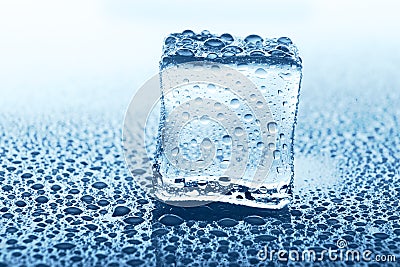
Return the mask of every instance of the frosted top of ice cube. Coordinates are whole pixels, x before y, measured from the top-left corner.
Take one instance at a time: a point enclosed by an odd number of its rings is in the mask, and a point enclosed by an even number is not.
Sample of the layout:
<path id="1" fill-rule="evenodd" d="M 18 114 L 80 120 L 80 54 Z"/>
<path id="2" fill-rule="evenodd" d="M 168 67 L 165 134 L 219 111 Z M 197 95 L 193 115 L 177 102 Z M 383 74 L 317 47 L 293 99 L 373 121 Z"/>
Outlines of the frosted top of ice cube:
<path id="1" fill-rule="evenodd" d="M 190 30 L 186 30 L 181 33 L 174 33 L 165 38 L 163 49 L 163 54 L 161 62 L 161 66 L 163 67 L 168 65 L 200 60 L 223 63 L 238 63 L 242 62 L 249 63 L 267 63 L 276 64 L 280 63 L 296 65 L 300 67 L 302 62 L 298 54 L 297 48 L 288 37 L 272 38 L 266 38 L 253 34 L 243 38 L 233 36 L 229 33 L 225 33 L 221 35 L 212 34 L 205 30 L 198 34 Z"/>

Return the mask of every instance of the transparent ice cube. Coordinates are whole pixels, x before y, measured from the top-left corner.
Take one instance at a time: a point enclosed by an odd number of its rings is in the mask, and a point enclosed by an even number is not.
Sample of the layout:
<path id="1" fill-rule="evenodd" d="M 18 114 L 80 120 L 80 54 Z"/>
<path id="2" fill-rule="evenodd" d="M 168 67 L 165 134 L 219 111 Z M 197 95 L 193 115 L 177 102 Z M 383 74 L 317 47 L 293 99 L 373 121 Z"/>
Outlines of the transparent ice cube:
<path id="1" fill-rule="evenodd" d="M 157 149 L 155 157 L 153 182 L 156 196 L 167 203 L 185 206 L 194 206 L 214 201 L 218 201 L 263 208 L 278 209 L 290 203 L 293 180 L 293 140 L 301 78 L 301 60 L 298 56 L 296 48 L 289 38 L 264 39 L 256 35 L 250 35 L 243 39 L 227 34 L 218 36 L 205 32 L 197 34 L 189 30 L 179 34 L 172 34 L 165 39 L 162 59 L 160 63 L 160 82 L 162 90 L 161 109 Z"/>

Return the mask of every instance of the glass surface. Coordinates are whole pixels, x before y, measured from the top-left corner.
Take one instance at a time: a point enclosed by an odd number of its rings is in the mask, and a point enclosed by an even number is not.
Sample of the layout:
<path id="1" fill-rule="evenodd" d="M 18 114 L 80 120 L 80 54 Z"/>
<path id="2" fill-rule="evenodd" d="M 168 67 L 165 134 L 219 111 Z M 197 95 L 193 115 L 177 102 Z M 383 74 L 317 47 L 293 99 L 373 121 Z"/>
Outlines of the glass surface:
<path id="1" fill-rule="evenodd" d="M 175 0 L 155 1 L 21 1 L 0 1 L 0 266 L 246 266 L 398 266 L 400 259 L 400 212 L 399 205 L 400 183 L 400 100 L 399 52 L 400 40 L 398 32 L 400 3 L 393 1 L 298 1 L 247 1 L 239 4 L 231 1 L 204 0 L 200 2 Z M 151 183 L 152 171 L 146 150 L 136 156 L 131 168 L 124 163 L 124 149 L 121 143 L 122 123 L 133 94 L 146 80 L 155 75 L 157 85 L 161 43 L 167 33 L 187 29 L 210 29 L 219 33 L 230 31 L 244 36 L 254 33 L 276 36 L 284 35 L 292 37 L 304 56 L 303 75 L 294 144 L 294 177 L 293 198 L 287 209 L 277 210 L 259 209 L 217 202 L 194 208 L 171 207 L 158 201 L 145 191 L 137 179 L 138 175 L 148 176 Z M 316 261 L 288 259 L 288 255 L 296 256 L 293 250 L 303 253 L 316 252 Z M 346 259 L 347 254 L 354 251 L 361 253 L 372 251 L 370 261 Z M 268 252 L 283 250 L 283 260 L 275 253 L 272 259 L 259 258 L 267 246 Z M 331 260 L 325 251 L 330 248 L 338 251 Z M 138 131 L 143 131 L 143 126 L 133 122 Z M 157 121 L 152 137 L 157 140 Z"/>

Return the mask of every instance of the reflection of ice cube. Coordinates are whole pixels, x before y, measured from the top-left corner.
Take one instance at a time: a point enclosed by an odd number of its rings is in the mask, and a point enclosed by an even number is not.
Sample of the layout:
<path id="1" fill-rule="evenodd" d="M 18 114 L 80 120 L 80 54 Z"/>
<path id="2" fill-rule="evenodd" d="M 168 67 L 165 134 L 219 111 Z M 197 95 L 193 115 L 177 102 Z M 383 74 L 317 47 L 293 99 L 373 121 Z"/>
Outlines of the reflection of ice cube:
<path id="1" fill-rule="evenodd" d="M 193 63 L 190 72 L 186 72 L 191 77 L 161 74 L 161 80 L 163 95 L 158 147 L 155 164 L 156 195 L 162 200 L 185 202 L 190 205 L 189 201 L 222 201 L 258 207 L 273 208 L 281 208 L 289 202 L 293 173 L 293 135 L 301 75 L 301 62 L 297 54 L 297 50 L 288 38 L 270 39 L 264 40 L 260 37 L 254 35 L 244 39 L 236 38 L 229 41 L 213 35 L 208 36 L 189 34 L 186 30 L 185 34 L 173 34 L 166 39 L 161 66 L 161 70 L 185 71 L 186 65 L 181 69 L 177 64 L 196 61 L 206 61 L 215 63 L 206 72 Z M 225 76 L 220 76 L 222 67 L 228 69 Z M 169 87 L 165 84 L 174 85 Z"/>

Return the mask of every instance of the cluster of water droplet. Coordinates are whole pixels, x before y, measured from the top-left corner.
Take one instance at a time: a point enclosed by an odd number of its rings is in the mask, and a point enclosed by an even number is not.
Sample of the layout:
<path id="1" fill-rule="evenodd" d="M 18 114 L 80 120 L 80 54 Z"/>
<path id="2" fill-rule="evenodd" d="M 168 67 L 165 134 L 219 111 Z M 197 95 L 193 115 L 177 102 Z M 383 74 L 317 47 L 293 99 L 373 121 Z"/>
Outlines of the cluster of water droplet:
<path id="1" fill-rule="evenodd" d="M 231 35 L 227 33 L 220 35 L 211 34 L 210 32 L 205 30 L 199 34 L 197 34 L 190 30 L 186 30 L 181 33 L 176 33 L 172 34 L 165 39 L 163 50 L 163 56 L 162 60 L 163 64 L 174 63 L 180 63 L 189 61 L 194 59 L 199 60 L 208 60 L 216 62 L 229 62 L 234 57 L 248 58 L 244 62 L 254 61 L 252 62 L 269 61 L 278 61 L 282 59 L 291 60 L 296 63 L 301 64 L 301 60 L 298 54 L 296 47 L 288 37 L 272 38 L 263 38 L 257 35 L 252 34 L 243 39 Z"/>
<path id="2" fill-rule="evenodd" d="M 141 190 L 137 187 L 125 166 L 120 146 L 120 120 L 100 122 L 97 118 L 65 118 L 61 121 L 48 119 L 43 120 L 36 117 L 20 118 L 10 122 L 2 116 L 0 126 L 0 209 L 0 266 L 61 266 L 65 265 L 80 266 L 119 266 L 123 264 L 134 266 L 147 262 L 151 265 L 152 259 L 146 259 L 145 247 L 151 246 L 149 233 L 142 229 L 149 228 L 151 220 L 149 210 L 152 205 Z M 101 130 L 96 125 L 103 125 Z"/>
<path id="3" fill-rule="evenodd" d="M 376 254 L 400 256 L 399 162 L 400 146 L 398 113 L 395 109 L 363 108 L 358 111 L 334 112 L 344 99 L 319 103 L 308 94 L 300 114 L 296 137 L 297 170 L 295 180 L 299 182 L 294 192 L 294 200 L 289 208 L 278 213 L 269 211 L 216 203 L 203 207 L 183 209 L 162 204 L 145 194 L 137 185 L 123 162 L 122 150 L 120 146 L 120 119 L 118 115 L 111 119 L 95 114 L 89 119 L 63 117 L 43 119 L 14 116 L 1 116 L 0 125 L 0 266 L 36 266 L 40 267 L 68 265 L 73 266 L 221 266 L 264 266 L 269 263 L 258 260 L 257 253 L 266 245 L 271 249 L 289 249 L 321 251 L 330 247 L 335 249 L 338 238 L 346 240 L 349 249 L 370 250 Z M 381 266 L 374 262 L 333 262 L 337 266 Z M 135 176 L 144 173 L 145 153 L 133 172 Z M 275 258 L 274 265 L 309 266 L 306 262 L 280 262 Z M 338 171 L 319 164 L 324 158 L 340 167 Z M 399 102 L 386 100 L 382 101 L 388 108 Z M 320 265 L 333 265 L 327 260 Z M 385 266 L 396 266 L 396 262 Z"/>
<path id="4" fill-rule="evenodd" d="M 314 104 L 311 97 L 306 100 L 305 111 L 299 119 L 296 147 L 297 168 L 294 198 L 289 209 L 276 212 L 216 203 L 204 207 L 188 209 L 159 206 L 154 214 L 159 221 L 153 224 L 158 246 L 164 249 L 163 256 L 160 260 L 173 266 L 174 262 L 196 266 L 218 266 L 222 264 L 229 266 L 264 266 L 273 263 L 261 261 L 257 255 L 260 249 L 293 251 L 313 250 L 319 258 L 323 251 L 329 249 L 341 251 L 355 250 L 361 253 L 367 250 L 373 251 L 372 260 L 375 255 L 394 255 L 398 262 L 386 262 L 384 266 L 397 266 L 400 255 L 400 222 L 399 195 L 400 189 L 399 162 L 396 155 L 400 152 L 400 139 L 398 133 L 399 120 L 394 116 L 396 111 L 388 112 L 380 109 L 370 110 L 364 109 L 347 113 L 333 112 L 343 99 L 333 99 L 329 102 Z M 312 264 L 324 266 L 381 266 L 374 261 L 368 262 L 354 260 L 332 261 L 326 256 L 323 261 Z M 311 266 L 306 262 L 296 262 L 278 261 L 276 255 L 273 264 L 280 266 Z M 344 240 L 345 247 L 339 249 L 337 240 Z M 369 121 L 373 117 L 377 118 L 374 122 Z"/>

